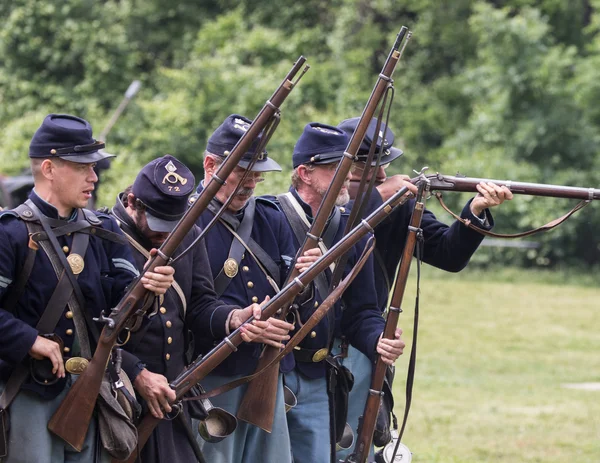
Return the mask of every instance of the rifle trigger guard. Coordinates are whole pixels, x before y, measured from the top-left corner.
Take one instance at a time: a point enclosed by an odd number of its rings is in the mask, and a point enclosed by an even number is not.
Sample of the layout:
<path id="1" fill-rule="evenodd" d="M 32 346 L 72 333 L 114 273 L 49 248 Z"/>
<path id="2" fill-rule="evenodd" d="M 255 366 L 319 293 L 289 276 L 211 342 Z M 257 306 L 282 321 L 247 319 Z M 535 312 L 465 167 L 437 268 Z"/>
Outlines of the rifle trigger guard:
<path id="1" fill-rule="evenodd" d="M 181 413 L 182 409 L 181 402 L 178 402 L 171 405 L 171 409 L 172 409 L 170 413 L 165 413 L 164 415 L 164 419 L 168 421 L 171 421 L 175 419 Z"/>

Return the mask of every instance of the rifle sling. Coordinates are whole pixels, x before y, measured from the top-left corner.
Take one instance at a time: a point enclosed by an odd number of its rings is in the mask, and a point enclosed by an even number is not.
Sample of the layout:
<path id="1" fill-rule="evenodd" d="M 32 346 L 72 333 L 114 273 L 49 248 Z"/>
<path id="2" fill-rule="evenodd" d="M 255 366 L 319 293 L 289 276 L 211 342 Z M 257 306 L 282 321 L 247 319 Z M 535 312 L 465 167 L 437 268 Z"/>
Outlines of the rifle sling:
<path id="1" fill-rule="evenodd" d="M 544 225 L 528 231 L 514 234 L 502 234 L 494 233 L 490 231 L 484 230 L 474 225 L 470 220 L 462 218 L 450 210 L 444 202 L 442 198 L 442 193 L 437 190 L 434 194 L 437 199 L 444 210 L 449 213 L 452 217 L 466 226 L 485 236 L 507 239 L 518 238 L 532 235 L 544 231 L 551 230 L 564 222 L 572 215 L 589 204 L 590 200 L 581 200 L 574 208 L 564 215 L 551 221 Z"/>
<path id="2" fill-rule="evenodd" d="M 421 275 L 421 267 L 424 244 L 424 240 L 422 236 L 417 235 L 419 240 L 416 244 L 416 258 L 417 274 L 416 289 L 415 306 L 413 326 L 413 337 L 410 356 L 407 373 L 405 399 L 405 408 L 401 427 L 391 460 L 393 462 L 395 460 L 407 422 L 412 400 L 412 394 L 414 381 L 414 377 L 416 365 L 417 343 L 419 312 L 420 281 Z M 393 423 L 397 430 L 397 421 L 392 409 Z"/>
<path id="3" fill-rule="evenodd" d="M 319 307 L 304 324 L 272 361 L 259 370 L 248 376 L 243 377 L 220 386 L 212 390 L 194 397 L 183 397 L 183 401 L 208 399 L 217 396 L 249 382 L 280 361 L 283 357 L 291 352 L 300 343 L 331 309 L 346 288 L 354 279 L 358 274 L 366 262 L 374 247 L 371 240 L 364 250 L 360 258 L 354 267 L 339 284 L 334 291 L 329 294 Z"/>

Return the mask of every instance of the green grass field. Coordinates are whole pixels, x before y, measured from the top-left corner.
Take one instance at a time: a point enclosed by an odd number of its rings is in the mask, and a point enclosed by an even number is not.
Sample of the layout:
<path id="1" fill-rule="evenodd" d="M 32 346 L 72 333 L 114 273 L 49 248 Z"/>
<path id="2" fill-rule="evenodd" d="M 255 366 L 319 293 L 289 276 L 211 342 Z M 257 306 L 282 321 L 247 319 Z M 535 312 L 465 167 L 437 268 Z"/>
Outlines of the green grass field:
<path id="1" fill-rule="evenodd" d="M 600 383 L 600 287 L 565 285 L 550 283 L 530 282 L 526 272 L 520 272 L 513 282 L 496 280 L 493 272 L 448 275 L 428 268 L 421 282 L 421 300 L 416 377 L 411 411 L 403 442 L 413 451 L 413 462 L 457 463 L 538 462 L 600 463 L 600 390 L 580 390 L 563 387 L 567 383 Z M 400 320 L 408 347 L 412 339 L 415 285 L 415 270 L 413 266 Z M 405 383 L 409 347 L 398 361 L 394 386 L 396 402 L 395 412 L 400 419 L 404 410 Z"/>

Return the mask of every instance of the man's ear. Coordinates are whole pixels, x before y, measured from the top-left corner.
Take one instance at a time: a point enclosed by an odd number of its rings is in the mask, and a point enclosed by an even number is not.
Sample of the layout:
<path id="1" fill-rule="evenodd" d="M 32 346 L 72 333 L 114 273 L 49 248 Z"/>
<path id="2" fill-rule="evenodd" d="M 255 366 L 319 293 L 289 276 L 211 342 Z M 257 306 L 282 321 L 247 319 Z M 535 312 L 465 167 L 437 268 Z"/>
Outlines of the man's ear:
<path id="1" fill-rule="evenodd" d="M 43 176 L 47 179 L 49 180 L 53 180 L 56 174 L 56 165 L 49 159 L 44 159 L 41 164 L 40 167 L 40 171 Z"/>
<path id="2" fill-rule="evenodd" d="M 302 182 L 308 185 L 312 185 L 312 179 L 310 175 L 310 172 L 306 165 L 301 164 L 296 168 L 298 176 Z"/>
<path id="3" fill-rule="evenodd" d="M 216 163 L 214 159 L 210 156 L 205 156 L 203 164 L 205 172 L 207 176 L 211 176 L 214 172 L 216 169 Z"/>
<path id="4" fill-rule="evenodd" d="M 134 210 L 136 209 L 135 204 L 135 199 L 136 199 L 134 194 L 130 192 L 127 196 L 126 198 L 127 204 L 126 202 L 127 206 L 128 207 Z"/>

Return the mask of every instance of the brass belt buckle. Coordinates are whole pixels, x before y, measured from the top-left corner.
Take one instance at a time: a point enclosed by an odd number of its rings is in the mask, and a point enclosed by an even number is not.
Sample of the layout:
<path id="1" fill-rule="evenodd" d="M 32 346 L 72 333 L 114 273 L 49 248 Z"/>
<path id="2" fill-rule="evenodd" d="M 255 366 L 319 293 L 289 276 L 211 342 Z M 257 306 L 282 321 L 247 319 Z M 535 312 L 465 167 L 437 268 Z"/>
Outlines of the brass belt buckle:
<path id="1" fill-rule="evenodd" d="M 330 351 L 326 348 L 322 348 L 315 352 L 315 353 L 312 358 L 312 362 L 316 363 L 321 361 L 325 359 Z"/>
<path id="2" fill-rule="evenodd" d="M 78 357 L 70 357 L 65 363 L 65 367 L 66 371 L 72 374 L 76 375 L 80 375 L 88 366 L 89 362 L 86 358 Z"/>

